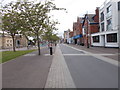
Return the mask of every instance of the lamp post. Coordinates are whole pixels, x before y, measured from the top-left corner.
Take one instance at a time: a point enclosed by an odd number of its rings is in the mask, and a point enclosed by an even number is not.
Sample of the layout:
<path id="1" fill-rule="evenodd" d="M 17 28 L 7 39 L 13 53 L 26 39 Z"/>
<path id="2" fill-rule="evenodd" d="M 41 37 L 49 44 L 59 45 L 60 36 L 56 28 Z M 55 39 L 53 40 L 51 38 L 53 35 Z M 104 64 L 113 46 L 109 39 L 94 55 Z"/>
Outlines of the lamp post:
<path id="1" fill-rule="evenodd" d="M 86 13 L 87 25 L 87 48 L 89 48 L 89 37 L 88 34 L 89 36 L 88 25 L 89 27 L 88 22 L 88 15 Z"/>

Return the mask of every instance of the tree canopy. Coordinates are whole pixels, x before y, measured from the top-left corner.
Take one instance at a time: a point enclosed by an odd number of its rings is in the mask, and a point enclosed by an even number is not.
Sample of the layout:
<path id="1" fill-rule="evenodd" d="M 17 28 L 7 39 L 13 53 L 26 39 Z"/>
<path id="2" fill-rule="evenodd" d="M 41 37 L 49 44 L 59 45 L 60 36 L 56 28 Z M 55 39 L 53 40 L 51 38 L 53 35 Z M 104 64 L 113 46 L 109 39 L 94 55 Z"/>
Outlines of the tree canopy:
<path id="1" fill-rule="evenodd" d="M 14 50 L 15 52 L 15 44 L 14 37 L 15 35 L 20 33 L 26 35 L 27 38 L 28 34 L 30 37 L 30 35 L 34 35 L 36 37 L 38 46 L 38 52 L 39 52 L 38 54 L 40 55 L 40 41 L 41 37 L 44 37 L 46 40 L 51 38 L 52 39 L 53 39 L 58 36 L 55 34 L 53 34 L 54 30 L 58 30 L 55 27 L 56 24 L 58 24 L 58 22 L 52 21 L 51 23 L 50 19 L 51 17 L 49 15 L 50 11 L 53 10 L 66 10 L 63 8 L 57 8 L 55 4 L 51 1 L 39 2 L 37 3 L 33 2 L 29 2 L 21 1 L 19 2 L 14 2 L 14 3 L 12 2 L 8 4 L 3 7 L 3 30 L 7 31 L 13 38 Z"/>

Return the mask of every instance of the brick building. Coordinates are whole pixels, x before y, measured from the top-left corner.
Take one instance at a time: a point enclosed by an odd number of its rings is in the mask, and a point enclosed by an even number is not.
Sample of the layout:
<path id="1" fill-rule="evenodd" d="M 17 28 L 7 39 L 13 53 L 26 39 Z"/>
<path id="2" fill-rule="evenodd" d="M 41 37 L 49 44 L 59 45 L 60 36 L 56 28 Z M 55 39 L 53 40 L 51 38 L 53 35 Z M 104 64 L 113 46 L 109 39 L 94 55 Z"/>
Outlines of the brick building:
<path id="1" fill-rule="evenodd" d="M 74 22 L 73 25 L 73 36 L 74 44 L 81 44 L 83 42 L 82 39 L 82 30 L 83 18 L 82 17 L 78 17 L 77 20 L 77 22 Z"/>
<path id="2" fill-rule="evenodd" d="M 82 37 L 84 45 L 88 47 L 91 45 L 91 34 L 99 32 L 99 8 L 97 7 L 95 11 L 95 14 L 85 14 L 85 15 L 82 27 L 82 31 L 83 39 Z"/>

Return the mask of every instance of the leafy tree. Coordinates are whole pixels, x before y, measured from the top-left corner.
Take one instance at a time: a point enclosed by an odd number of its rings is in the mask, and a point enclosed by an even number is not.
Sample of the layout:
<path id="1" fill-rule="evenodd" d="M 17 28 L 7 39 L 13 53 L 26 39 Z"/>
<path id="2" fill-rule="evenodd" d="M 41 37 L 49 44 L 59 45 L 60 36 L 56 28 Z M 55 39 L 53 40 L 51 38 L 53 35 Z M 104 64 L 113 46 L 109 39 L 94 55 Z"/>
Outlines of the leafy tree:
<path id="1" fill-rule="evenodd" d="M 24 2 L 22 3 L 20 8 L 21 14 L 21 16 L 25 24 L 26 25 L 22 25 L 23 28 L 25 29 L 25 28 L 30 32 L 35 35 L 37 41 L 38 49 L 38 53 L 40 56 L 40 42 L 41 38 L 47 29 L 50 28 L 49 23 L 51 22 L 48 22 L 50 18 L 51 17 L 47 14 L 49 14 L 51 10 L 63 10 L 63 8 L 56 8 L 55 4 L 54 4 L 50 1 L 45 1 L 45 3 L 40 3 L 42 2 L 36 3 Z M 52 32 L 52 29 L 49 29 L 49 32 Z M 27 25 L 27 29 L 26 27 Z"/>
<path id="2" fill-rule="evenodd" d="M 48 22 L 50 18 L 49 14 L 51 10 L 65 10 L 62 8 L 56 8 L 55 4 L 54 4 L 50 1 L 45 1 L 44 3 L 38 2 L 39 3 L 31 2 L 25 2 L 25 0 L 19 0 L 20 2 L 11 3 L 7 5 L 4 7 L 4 11 L 3 24 L 4 30 L 10 33 L 13 39 L 13 49 L 15 52 L 15 42 L 14 37 L 15 39 L 15 34 L 20 33 L 24 34 L 27 38 L 27 36 L 33 34 L 31 35 L 35 35 L 38 47 L 38 53 L 40 56 L 40 41 L 41 37 L 46 31 L 48 28 L 48 33 L 49 31 L 51 35 L 52 33 L 55 28 L 56 27 L 52 27 L 56 24 L 52 24 L 50 27 L 50 22 Z"/>
<path id="3" fill-rule="evenodd" d="M 7 32 L 12 36 L 13 42 L 13 51 L 17 51 L 15 49 L 15 35 L 18 34 L 19 28 L 18 23 L 17 25 L 19 18 L 18 16 L 19 14 L 16 10 L 17 5 L 10 3 L 3 8 L 4 12 L 3 10 L 3 16 L 2 20 L 3 24 L 2 26 L 2 30 Z"/>
<path id="4" fill-rule="evenodd" d="M 60 23 L 53 21 L 49 23 L 47 24 L 49 24 L 44 33 L 43 38 L 43 39 L 49 41 L 47 42 L 56 41 L 58 40 L 57 34 L 56 34 L 53 32 L 59 30 L 55 27 L 57 23 L 58 24 Z"/>

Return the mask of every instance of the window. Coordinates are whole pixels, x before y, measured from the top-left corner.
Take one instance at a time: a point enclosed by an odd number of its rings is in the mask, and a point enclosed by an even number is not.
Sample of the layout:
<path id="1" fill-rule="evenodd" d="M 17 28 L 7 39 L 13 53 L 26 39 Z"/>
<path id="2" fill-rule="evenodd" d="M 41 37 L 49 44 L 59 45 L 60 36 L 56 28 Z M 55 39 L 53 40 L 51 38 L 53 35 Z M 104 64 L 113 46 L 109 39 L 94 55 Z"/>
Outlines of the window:
<path id="1" fill-rule="evenodd" d="M 9 44 L 6 45 L 9 46 Z"/>
<path id="2" fill-rule="evenodd" d="M 101 31 L 104 31 L 104 23 L 101 23 Z"/>
<path id="3" fill-rule="evenodd" d="M 9 41 L 10 40 L 7 40 L 7 44 Z"/>
<path id="4" fill-rule="evenodd" d="M 12 40 L 10 40 L 10 43 L 12 43 Z"/>
<path id="5" fill-rule="evenodd" d="M 101 16 L 101 21 L 105 20 L 104 19 L 104 13 L 102 11 Z"/>
<path id="6" fill-rule="evenodd" d="M 93 42 L 99 42 L 99 36 L 93 36 Z"/>
<path id="7" fill-rule="evenodd" d="M 108 21 L 107 19 L 107 30 L 111 30 L 112 28 L 112 22 L 111 24 L 112 20 L 113 19 L 109 19 Z"/>
<path id="8" fill-rule="evenodd" d="M 108 14 L 111 10 L 111 4 L 107 9 L 107 12 Z"/>
<path id="9" fill-rule="evenodd" d="M 113 33 L 115 34 L 107 34 L 107 42 L 117 42 L 117 33 Z"/>
<path id="10" fill-rule="evenodd" d="M 118 3 L 118 11 L 120 11 L 120 0 Z"/>

